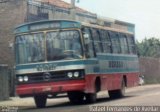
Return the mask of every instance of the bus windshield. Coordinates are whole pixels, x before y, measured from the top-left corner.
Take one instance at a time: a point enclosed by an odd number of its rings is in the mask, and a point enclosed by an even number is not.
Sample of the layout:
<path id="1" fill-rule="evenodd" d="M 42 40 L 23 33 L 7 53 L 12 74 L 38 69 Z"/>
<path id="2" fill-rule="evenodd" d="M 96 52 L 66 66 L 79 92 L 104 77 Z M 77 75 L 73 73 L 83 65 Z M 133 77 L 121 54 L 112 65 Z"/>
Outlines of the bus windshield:
<path id="1" fill-rule="evenodd" d="M 37 62 L 41 62 L 45 60 L 44 47 L 45 49 L 44 42 L 44 38 L 43 33 L 38 33 L 36 34 L 29 34 L 18 36 L 16 38 L 16 59 L 18 64 L 32 63 Z"/>
<path id="2" fill-rule="evenodd" d="M 63 31 L 54 31 L 45 33 L 41 33 L 29 34 L 18 36 L 16 38 L 16 56 L 17 64 L 36 63 L 36 62 L 51 61 L 60 60 L 65 59 L 63 60 L 72 59 L 81 59 L 82 57 L 82 50 L 80 38 L 80 35 L 78 31 L 74 30 L 70 31 L 67 30 Z"/>
<path id="3" fill-rule="evenodd" d="M 46 34 L 47 52 L 47 59 L 48 61 L 64 59 L 78 59 L 82 58 L 82 49 L 80 41 L 80 35 L 78 31 L 61 31 L 57 32 L 55 31 L 53 32 L 49 32 Z"/>

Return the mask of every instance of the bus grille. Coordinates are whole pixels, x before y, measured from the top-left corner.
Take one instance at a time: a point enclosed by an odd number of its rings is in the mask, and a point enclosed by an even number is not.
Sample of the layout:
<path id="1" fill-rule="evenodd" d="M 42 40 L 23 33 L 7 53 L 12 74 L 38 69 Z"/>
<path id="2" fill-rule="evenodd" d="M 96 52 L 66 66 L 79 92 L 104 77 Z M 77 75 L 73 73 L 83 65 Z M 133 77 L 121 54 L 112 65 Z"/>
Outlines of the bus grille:
<path id="1" fill-rule="evenodd" d="M 78 71 L 71 71 L 67 72 L 68 71 L 60 72 L 51 72 L 37 73 L 32 74 L 20 75 L 17 76 L 17 84 L 26 83 L 35 83 L 48 82 L 61 81 L 70 80 L 83 79 L 84 77 L 84 71 L 82 70 L 78 70 L 79 74 L 81 75 L 78 77 L 74 77 L 70 78 L 66 75 L 70 72 L 71 72 L 73 73 Z M 26 76 L 28 77 L 28 81 L 19 82 L 18 79 L 18 77 L 24 77 Z"/>

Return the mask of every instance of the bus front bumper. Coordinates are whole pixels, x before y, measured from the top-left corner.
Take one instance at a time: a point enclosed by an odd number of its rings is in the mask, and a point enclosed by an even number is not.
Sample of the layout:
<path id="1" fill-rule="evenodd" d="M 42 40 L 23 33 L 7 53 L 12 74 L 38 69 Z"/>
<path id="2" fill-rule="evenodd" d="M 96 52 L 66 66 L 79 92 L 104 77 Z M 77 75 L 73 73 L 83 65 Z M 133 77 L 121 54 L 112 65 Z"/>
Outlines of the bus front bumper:
<path id="1" fill-rule="evenodd" d="M 45 82 L 34 84 L 27 84 L 17 85 L 16 87 L 16 91 L 17 95 L 19 95 L 21 97 L 33 96 L 39 94 L 49 94 L 60 93 L 72 91 L 84 91 L 85 87 L 85 81 L 83 80 L 76 80 L 72 81 L 65 81 L 53 82 L 43 83 Z"/>

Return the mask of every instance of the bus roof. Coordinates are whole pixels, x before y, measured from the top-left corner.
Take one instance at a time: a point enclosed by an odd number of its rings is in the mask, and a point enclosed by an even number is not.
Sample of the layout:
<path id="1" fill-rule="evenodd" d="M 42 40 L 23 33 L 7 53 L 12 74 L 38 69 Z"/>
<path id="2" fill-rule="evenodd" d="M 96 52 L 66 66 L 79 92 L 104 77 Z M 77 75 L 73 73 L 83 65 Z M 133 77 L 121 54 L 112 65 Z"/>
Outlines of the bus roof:
<path id="1" fill-rule="evenodd" d="M 101 29 L 106 30 L 117 32 L 122 33 L 132 34 L 133 35 L 135 33 L 131 32 L 128 31 L 115 28 L 108 27 L 95 24 L 85 23 L 83 21 L 82 25 L 88 27 Z"/>
<path id="2" fill-rule="evenodd" d="M 18 25 L 15 29 L 15 33 L 23 33 L 33 31 L 48 29 L 52 29 L 50 28 L 54 29 L 69 28 L 79 28 L 81 27 L 81 23 L 77 21 L 67 20 L 44 20 L 40 21 L 32 22 L 24 24 L 23 24 L 19 26 Z"/>
<path id="3" fill-rule="evenodd" d="M 15 33 L 25 33 L 27 32 L 40 30 L 51 29 L 51 28 L 54 29 L 70 28 L 82 28 L 80 27 L 84 26 L 92 28 L 104 29 L 105 30 L 113 31 L 122 33 L 133 34 L 133 32 L 126 31 L 119 29 L 109 27 L 97 25 L 98 24 L 93 24 L 76 21 L 70 20 L 43 20 L 41 21 L 32 22 L 24 24 L 23 24 L 19 26 L 18 25 L 15 29 Z"/>

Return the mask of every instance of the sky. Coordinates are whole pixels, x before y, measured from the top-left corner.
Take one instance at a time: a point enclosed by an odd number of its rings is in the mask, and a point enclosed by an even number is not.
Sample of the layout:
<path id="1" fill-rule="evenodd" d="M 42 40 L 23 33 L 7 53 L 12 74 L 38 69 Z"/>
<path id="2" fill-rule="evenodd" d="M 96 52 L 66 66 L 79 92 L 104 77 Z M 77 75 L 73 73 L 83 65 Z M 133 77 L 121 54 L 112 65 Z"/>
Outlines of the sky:
<path id="1" fill-rule="evenodd" d="M 76 6 L 83 8 L 91 12 L 95 13 L 100 16 L 107 17 L 120 20 L 123 21 L 129 22 L 135 24 L 135 36 L 136 40 L 141 41 L 145 38 L 148 38 L 155 37 L 160 39 L 160 0 L 78 0 L 81 2 L 77 3 L 76 2 Z M 62 0 L 68 2 L 70 3 L 70 0 Z"/>

